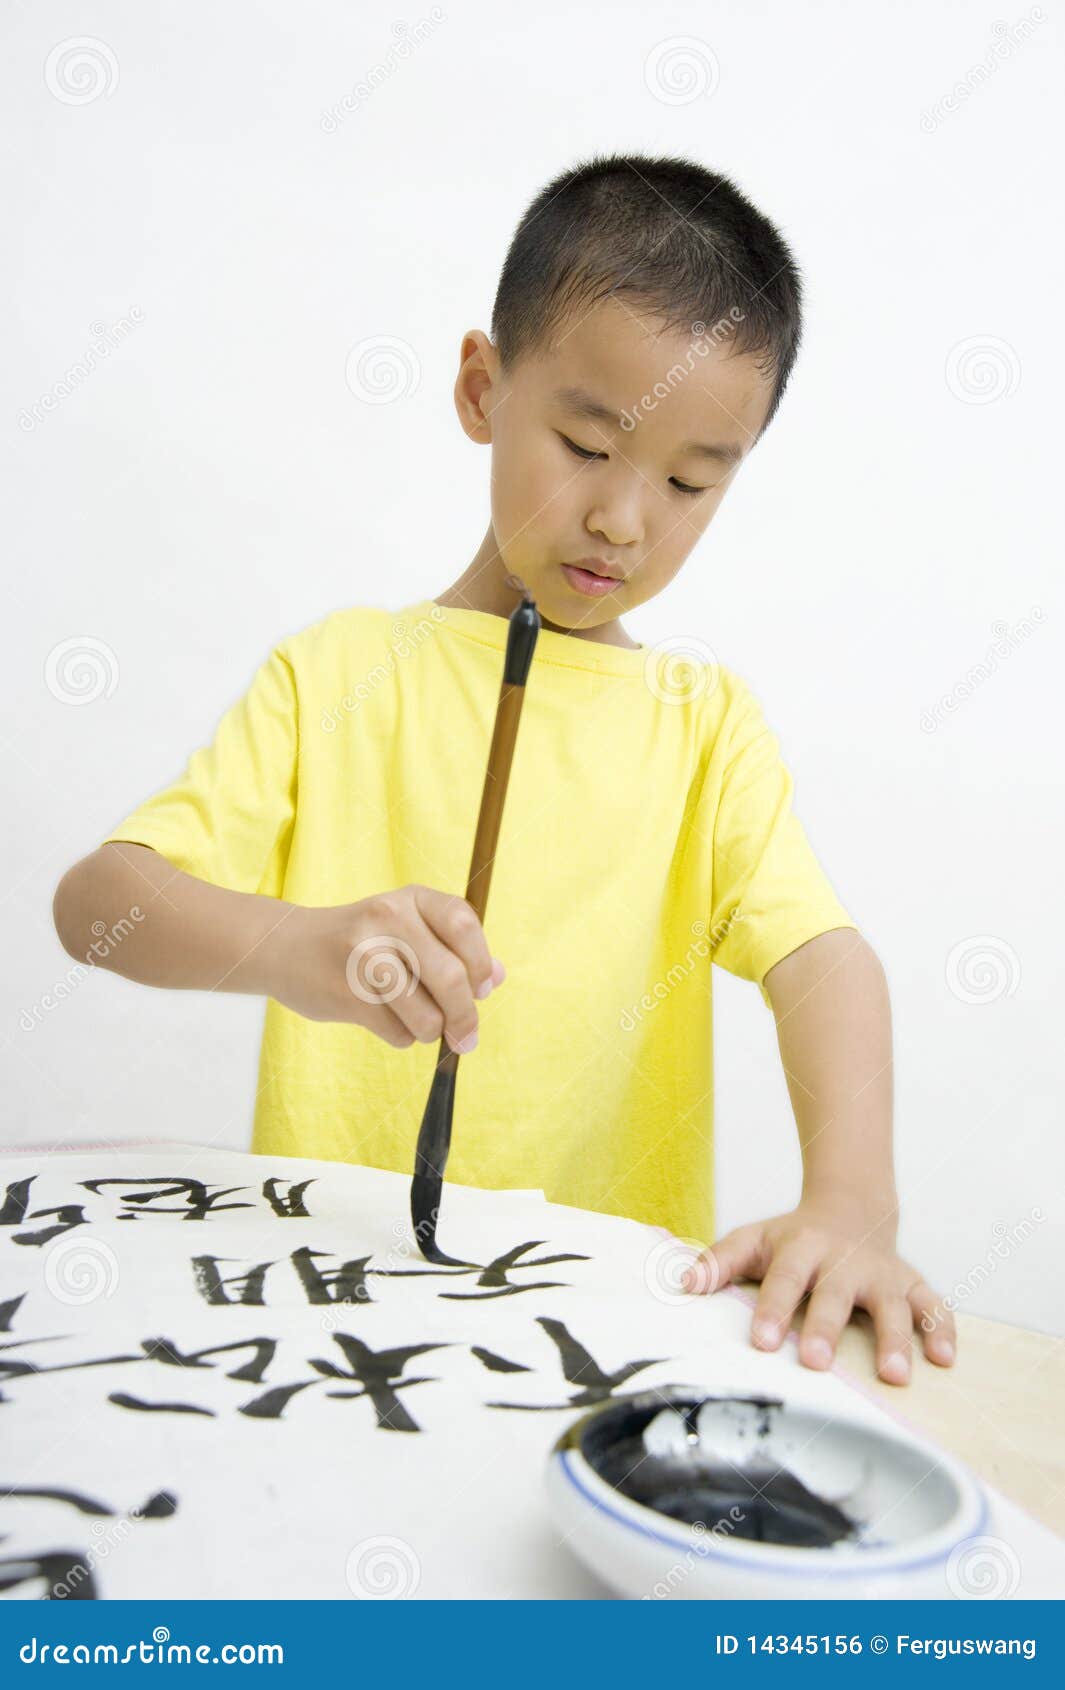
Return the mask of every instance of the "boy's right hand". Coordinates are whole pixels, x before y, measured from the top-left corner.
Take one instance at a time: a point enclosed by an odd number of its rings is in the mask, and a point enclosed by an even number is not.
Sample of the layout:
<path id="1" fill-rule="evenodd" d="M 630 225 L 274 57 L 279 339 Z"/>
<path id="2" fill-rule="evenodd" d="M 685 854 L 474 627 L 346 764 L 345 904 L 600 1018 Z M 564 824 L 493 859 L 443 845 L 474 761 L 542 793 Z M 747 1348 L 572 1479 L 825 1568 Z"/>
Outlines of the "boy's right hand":
<path id="1" fill-rule="evenodd" d="M 268 995 L 310 1020 L 360 1024 L 396 1048 L 439 1040 L 444 1033 L 452 1048 L 465 1053 L 476 1047 L 478 1020 L 476 1002 L 506 977 L 502 963 L 492 957 L 479 917 L 466 899 L 419 884 L 413 884 L 336 908 L 292 905 L 271 938 Z"/>

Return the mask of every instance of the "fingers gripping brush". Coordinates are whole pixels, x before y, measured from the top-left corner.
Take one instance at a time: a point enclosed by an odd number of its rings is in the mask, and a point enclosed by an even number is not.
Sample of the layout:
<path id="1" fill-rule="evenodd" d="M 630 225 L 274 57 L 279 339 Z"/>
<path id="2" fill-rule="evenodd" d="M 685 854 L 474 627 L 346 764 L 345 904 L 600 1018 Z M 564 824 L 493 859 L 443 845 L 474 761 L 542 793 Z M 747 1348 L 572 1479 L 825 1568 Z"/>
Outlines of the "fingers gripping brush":
<path id="1" fill-rule="evenodd" d="M 540 628 L 540 617 L 533 600 L 526 594 L 510 617 L 504 668 L 465 897 L 483 923 L 494 859 L 528 673 Z M 443 1175 L 450 1145 L 456 1079 L 459 1057 L 442 1036 L 429 1096 L 419 1131 L 411 1193 L 411 1212 L 415 1236 L 424 1259 L 441 1265 L 467 1265 L 442 1252 L 436 1242 L 436 1223 L 441 1202 Z"/>

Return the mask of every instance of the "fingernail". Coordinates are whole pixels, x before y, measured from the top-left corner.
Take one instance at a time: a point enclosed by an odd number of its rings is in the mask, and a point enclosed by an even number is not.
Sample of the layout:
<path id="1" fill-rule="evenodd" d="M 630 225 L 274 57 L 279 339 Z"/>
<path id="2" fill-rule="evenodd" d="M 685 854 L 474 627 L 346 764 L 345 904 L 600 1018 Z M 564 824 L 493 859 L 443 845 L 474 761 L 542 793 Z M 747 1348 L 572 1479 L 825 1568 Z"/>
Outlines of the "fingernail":
<path id="1" fill-rule="evenodd" d="M 820 1337 L 816 1337 L 809 1340 L 804 1347 L 804 1357 L 808 1364 L 818 1367 L 825 1367 L 830 1364 L 832 1357 L 831 1349 L 826 1339 Z"/>
<path id="2" fill-rule="evenodd" d="M 476 988 L 475 995 L 478 999 L 482 999 L 488 996 L 494 988 L 494 980 L 490 977 L 486 979 Z"/>
<path id="3" fill-rule="evenodd" d="M 944 1362 L 952 1362 L 955 1354 L 954 1345 L 949 1339 L 937 1338 L 931 1344 L 932 1353 Z"/>
<path id="4" fill-rule="evenodd" d="M 752 1335 L 757 1343 L 773 1343 L 777 1337 L 777 1328 L 772 1322 L 761 1320 L 754 1323 L 752 1330 Z"/>
<path id="5" fill-rule="evenodd" d="M 906 1357 L 900 1353 L 892 1353 L 885 1358 L 881 1371 L 883 1376 L 890 1382 L 902 1382 L 907 1378 L 909 1369 Z"/>
<path id="6" fill-rule="evenodd" d="M 473 1031 L 460 1041 L 451 1041 L 453 1049 L 458 1053 L 467 1054 L 473 1051 L 478 1046 L 478 1035 L 477 1031 Z"/>
<path id="7" fill-rule="evenodd" d="M 497 958 L 493 958 L 492 971 L 492 979 L 495 985 L 501 984 L 506 977 L 506 970 L 502 962 Z"/>

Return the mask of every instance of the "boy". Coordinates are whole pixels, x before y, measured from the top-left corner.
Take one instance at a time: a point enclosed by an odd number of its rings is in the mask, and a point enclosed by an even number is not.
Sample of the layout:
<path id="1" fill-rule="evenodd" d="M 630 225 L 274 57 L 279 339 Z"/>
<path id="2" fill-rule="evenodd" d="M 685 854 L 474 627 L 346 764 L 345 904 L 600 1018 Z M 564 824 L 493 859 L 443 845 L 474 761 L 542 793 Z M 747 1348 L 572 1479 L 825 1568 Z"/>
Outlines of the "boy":
<path id="1" fill-rule="evenodd" d="M 895 1254 L 890 1011 L 883 969 L 828 882 L 791 807 L 792 781 L 748 685 L 709 656 L 677 667 L 672 646 L 645 651 L 619 618 L 663 590 L 683 564 L 778 405 L 800 342 L 801 277 L 780 234 L 728 181 L 684 160 L 612 156 L 564 172 L 526 210 L 505 260 L 488 337 L 474 329 L 463 340 L 454 400 L 466 434 L 491 448 L 491 519 L 473 561 L 444 591 L 397 614 L 360 607 L 337 612 L 279 644 L 177 783 L 147 801 L 59 883 L 54 920 L 67 951 L 83 956 L 92 924 L 141 905 L 146 913 L 105 965 L 153 986 L 250 992 L 267 996 L 252 1149 L 264 1153 L 347 1159 L 409 1173 L 440 1036 L 473 1058 L 462 1066 L 447 1177 L 464 1184 L 542 1188 L 548 1198 L 660 1224 L 703 1248 L 713 1239 L 711 962 L 756 982 L 773 1015 L 805 1162 L 801 1201 L 793 1211 L 737 1228 L 698 1256 L 685 1288 L 710 1291 L 740 1276 L 762 1280 L 751 1338 L 775 1349 L 808 1291 L 799 1359 L 825 1368 L 854 1306 L 871 1311 L 881 1378 L 905 1384 L 915 1319 L 930 1360 L 953 1361 L 953 1321 L 919 1273 Z M 527 690 L 488 907 L 492 944 L 463 897 L 511 610 L 524 588 L 543 619 Z"/>

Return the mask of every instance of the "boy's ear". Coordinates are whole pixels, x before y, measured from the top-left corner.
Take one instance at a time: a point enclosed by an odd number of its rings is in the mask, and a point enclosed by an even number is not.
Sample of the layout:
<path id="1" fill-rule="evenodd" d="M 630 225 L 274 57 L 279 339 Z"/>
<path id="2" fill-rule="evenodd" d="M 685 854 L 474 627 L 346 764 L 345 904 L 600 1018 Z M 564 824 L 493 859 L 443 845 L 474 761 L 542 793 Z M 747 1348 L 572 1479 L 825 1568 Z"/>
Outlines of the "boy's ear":
<path id="1" fill-rule="evenodd" d="M 482 331 L 474 329 L 464 334 L 460 354 L 460 365 L 454 391 L 454 400 L 461 425 L 469 437 L 477 443 L 486 444 L 491 442 L 490 418 L 494 385 L 498 381 L 499 365 L 496 349 Z"/>

